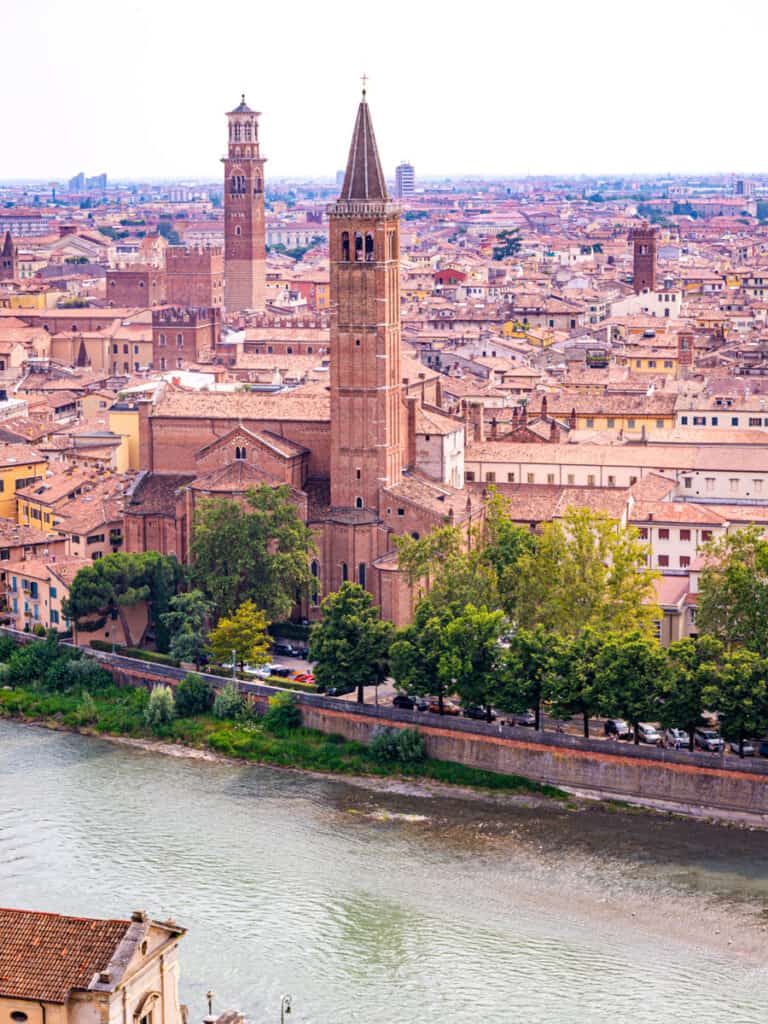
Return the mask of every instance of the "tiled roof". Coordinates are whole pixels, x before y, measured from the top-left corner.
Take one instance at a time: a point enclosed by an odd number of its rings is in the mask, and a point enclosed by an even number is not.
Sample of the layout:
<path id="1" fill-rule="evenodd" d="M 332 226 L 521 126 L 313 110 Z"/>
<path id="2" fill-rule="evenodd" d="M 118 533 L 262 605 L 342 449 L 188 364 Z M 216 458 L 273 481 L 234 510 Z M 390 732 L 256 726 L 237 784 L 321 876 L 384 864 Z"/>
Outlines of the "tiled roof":
<path id="1" fill-rule="evenodd" d="M 73 989 L 87 989 L 95 973 L 106 970 L 130 925 L 128 920 L 101 920 L 11 909 L 0 909 L 0 996 L 64 1004 Z"/>

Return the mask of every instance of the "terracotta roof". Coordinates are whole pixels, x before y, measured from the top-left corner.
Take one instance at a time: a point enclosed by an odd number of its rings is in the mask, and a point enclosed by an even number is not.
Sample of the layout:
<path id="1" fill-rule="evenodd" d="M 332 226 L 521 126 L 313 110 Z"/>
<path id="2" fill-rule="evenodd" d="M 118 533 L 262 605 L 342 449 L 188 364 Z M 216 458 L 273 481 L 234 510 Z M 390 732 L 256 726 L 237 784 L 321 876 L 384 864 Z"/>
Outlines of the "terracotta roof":
<path id="1" fill-rule="evenodd" d="M 11 909 L 0 909 L 0 996 L 64 1004 L 73 989 L 87 989 L 96 972 L 106 970 L 131 923 L 126 920 L 102 920 Z"/>

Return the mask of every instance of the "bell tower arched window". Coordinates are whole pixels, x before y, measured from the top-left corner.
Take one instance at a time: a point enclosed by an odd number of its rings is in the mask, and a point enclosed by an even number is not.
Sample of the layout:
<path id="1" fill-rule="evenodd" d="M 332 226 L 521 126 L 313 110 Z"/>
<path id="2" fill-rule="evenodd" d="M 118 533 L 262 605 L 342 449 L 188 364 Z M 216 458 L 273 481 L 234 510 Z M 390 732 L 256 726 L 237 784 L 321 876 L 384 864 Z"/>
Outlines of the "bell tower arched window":
<path id="1" fill-rule="evenodd" d="M 361 587 L 365 588 L 366 584 L 366 565 L 363 561 L 358 566 L 358 581 Z"/>
<path id="2" fill-rule="evenodd" d="M 374 259 L 374 241 L 372 233 L 366 233 L 365 238 L 365 262 L 372 262 Z"/>
<path id="3" fill-rule="evenodd" d="M 348 579 L 348 566 L 346 562 L 341 562 L 341 581 L 345 583 Z"/>
<path id="4" fill-rule="evenodd" d="M 341 235 L 341 241 L 342 261 L 350 261 L 350 239 L 348 231 L 343 231 Z"/>
<path id="5" fill-rule="evenodd" d="M 359 232 L 355 232 L 355 261 L 362 261 L 363 257 L 363 235 Z"/>

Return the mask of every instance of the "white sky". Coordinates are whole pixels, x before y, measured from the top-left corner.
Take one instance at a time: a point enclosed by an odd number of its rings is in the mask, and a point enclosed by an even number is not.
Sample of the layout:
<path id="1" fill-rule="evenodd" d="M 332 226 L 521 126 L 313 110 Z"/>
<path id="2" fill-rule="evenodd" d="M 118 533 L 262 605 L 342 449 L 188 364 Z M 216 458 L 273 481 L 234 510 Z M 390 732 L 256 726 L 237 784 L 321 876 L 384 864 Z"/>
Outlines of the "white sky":
<path id="1" fill-rule="evenodd" d="M 768 170 L 764 124 L 767 3 L 750 0 L 733 9 L 707 0 L 612 0 L 498 0 L 456 4 L 455 0 L 297 0 L 281 3 L 270 0 L 76 0 L 0 0 L 0 62 L 4 85 L 0 95 L 0 179 L 23 177 L 53 179 L 107 171 L 111 178 L 218 177 L 226 136 L 224 112 L 236 105 L 243 90 L 250 105 L 261 112 L 261 138 L 269 176 L 331 176 L 344 165 L 363 71 L 370 76 L 368 93 L 386 175 L 404 158 L 414 163 L 417 175 L 725 171 L 748 173 Z"/>

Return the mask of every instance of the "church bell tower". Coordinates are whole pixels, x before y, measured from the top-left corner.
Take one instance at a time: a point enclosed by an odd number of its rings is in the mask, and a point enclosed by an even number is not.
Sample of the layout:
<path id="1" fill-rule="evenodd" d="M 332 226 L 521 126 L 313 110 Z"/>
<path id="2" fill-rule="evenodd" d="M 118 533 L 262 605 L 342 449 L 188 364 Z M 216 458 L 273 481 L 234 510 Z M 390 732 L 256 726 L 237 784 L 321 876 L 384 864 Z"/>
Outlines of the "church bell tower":
<path id="1" fill-rule="evenodd" d="M 400 358 L 399 206 L 388 197 L 364 88 L 354 127 L 343 184 L 338 200 L 328 207 L 329 223 L 331 318 L 330 353 L 331 441 L 331 505 L 333 509 L 358 509 L 378 514 L 381 488 L 400 482 L 405 456 Z"/>
<path id="2" fill-rule="evenodd" d="M 224 195 L 225 235 L 225 309 L 230 314 L 246 309 L 263 309 L 265 300 L 266 258 L 265 252 L 264 173 L 265 158 L 261 157 L 258 136 L 258 119 L 260 115 L 247 106 L 244 95 L 239 106 L 227 113 L 229 135 L 227 156 L 223 158 L 225 170 Z"/>

